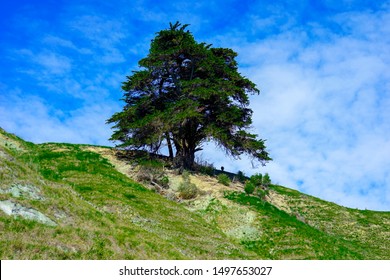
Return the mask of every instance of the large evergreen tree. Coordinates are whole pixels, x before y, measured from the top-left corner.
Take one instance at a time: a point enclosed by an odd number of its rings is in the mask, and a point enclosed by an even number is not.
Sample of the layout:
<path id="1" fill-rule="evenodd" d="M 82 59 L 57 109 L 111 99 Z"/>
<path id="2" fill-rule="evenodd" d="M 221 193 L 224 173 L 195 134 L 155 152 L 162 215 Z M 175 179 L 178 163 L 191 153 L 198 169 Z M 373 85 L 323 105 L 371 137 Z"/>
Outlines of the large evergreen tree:
<path id="1" fill-rule="evenodd" d="M 110 140 L 117 140 L 121 142 L 120 146 L 157 152 L 162 145 L 167 145 L 170 157 L 175 160 L 177 165 L 186 169 L 192 169 L 196 152 L 202 149 L 202 144 L 207 141 L 213 141 L 229 155 L 236 158 L 244 153 L 249 155 L 263 163 L 270 160 L 263 140 L 256 139 L 257 135 L 252 134 L 247 131 L 251 124 L 252 110 L 248 108 L 249 103 L 248 94 L 260 93 L 255 84 L 238 73 L 237 63 L 235 59 L 237 55 L 233 50 L 225 48 L 214 48 L 204 43 L 197 43 L 192 34 L 186 30 L 188 25 L 182 25 L 177 22 L 168 29 L 160 31 L 151 43 L 150 51 L 146 58 L 139 60 L 140 70 L 134 71 L 123 84 L 125 106 L 122 111 L 114 114 L 107 122 L 114 123 L 114 132 Z"/>

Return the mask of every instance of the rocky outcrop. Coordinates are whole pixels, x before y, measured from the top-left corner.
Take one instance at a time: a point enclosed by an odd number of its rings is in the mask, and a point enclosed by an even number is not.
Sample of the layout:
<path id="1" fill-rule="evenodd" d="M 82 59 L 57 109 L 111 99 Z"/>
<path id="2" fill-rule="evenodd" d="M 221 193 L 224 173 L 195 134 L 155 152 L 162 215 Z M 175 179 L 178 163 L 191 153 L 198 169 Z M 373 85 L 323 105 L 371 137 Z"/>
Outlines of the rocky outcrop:
<path id="1" fill-rule="evenodd" d="M 10 200 L 3 200 L 5 201 L 0 201 L 0 209 L 5 213 L 8 215 L 15 216 L 20 216 L 26 219 L 33 220 L 51 226 L 56 226 L 57 224 L 45 215 L 42 213 L 32 208 L 25 207 L 20 204 L 14 202 Z"/>

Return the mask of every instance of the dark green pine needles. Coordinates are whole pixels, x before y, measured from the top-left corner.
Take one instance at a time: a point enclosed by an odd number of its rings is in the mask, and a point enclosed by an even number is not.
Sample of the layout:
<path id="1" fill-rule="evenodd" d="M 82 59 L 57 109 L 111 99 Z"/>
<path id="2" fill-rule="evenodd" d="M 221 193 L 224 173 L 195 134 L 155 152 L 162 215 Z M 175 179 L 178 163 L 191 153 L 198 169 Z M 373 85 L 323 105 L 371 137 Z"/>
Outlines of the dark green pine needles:
<path id="1" fill-rule="evenodd" d="M 143 149 L 156 153 L 164 145 L 168 147 L 169 155 L 175 162 L 177 166 L 192 170 L 196 152 L 202 150 L 202 144 L 207 141 L 213 141 L 230 156 L 237 158 L 244 153 L 259 161 L 263 164 L 271 159 L 268 154 L 263 140 L 257 139 L 257 135 L 249 133 L 248 130 L 252 122 L 252 110 L 248 108 L 249 102 L 248 94 L 258 94 L 259 91 L 254 83 L 240 74 L 236 60 L 237 53 L 227 48 L 214 48 L 204 43 L 197 43 L 192 34 L 186 30 L 188 25 L 182 25 L 177 22 L 168 29 L 160 31 L 152 41 L 149 54 L 138 62 L 141 70 L 134 71 L 123 84 L 125 106 L 122 111 L 114 114 L 107 122 L 113 123 L 114 132 L 111 139 L 121 142 L 120 146 L 135 149 Z"/>

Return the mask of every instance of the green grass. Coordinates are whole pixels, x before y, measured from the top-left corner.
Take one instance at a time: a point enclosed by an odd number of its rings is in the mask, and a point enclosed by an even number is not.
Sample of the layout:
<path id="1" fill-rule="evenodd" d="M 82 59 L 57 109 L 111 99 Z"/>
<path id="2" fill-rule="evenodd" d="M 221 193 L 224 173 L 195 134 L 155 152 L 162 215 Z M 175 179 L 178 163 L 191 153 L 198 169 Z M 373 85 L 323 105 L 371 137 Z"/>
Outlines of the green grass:
<path id="1" fill-rule="evenodd" d="M 390 212 L 384 212 L 365 210 L 360 210 L 343 207 L 333 203 L 321 200 L 317 198 L 305 195 L 296 191 L 285 188 L 281 186 L 276 186 L 272 185 L 271 188 L 278 193 L 285 195 L 288 199 L 286 201 L 290 209 L 293 214 L 298 214 L 305 219 L 306 223 L 312 227 L 318 229 L 327 234 L 341 237 L 344 239 L 352 242 L 364 250 L 364 258 L 369 259 L 390 259 Z"/>
<path id="2" fill-rule="evenodd" d="M 269 187 L 270 194 L 279 196 L 283 201 L 283 205 L 272 204 L 257 197 L 247 195 L 242 192 L 227 192 L 223 198 L 213 198 L 200 210 L 188 210 L 188 205 L 169 200 L 118 172 L 110 162 L 100 154 L 89 151 L 87 145 L 75 145 L 63 143 L 49 143 L 37 145 L 25 141 L 0 129 L 0 200 L 9 200 L 39 211 L 57 223 L 57 226 L 49 226 L 19 217 L 10 217 L 0 210 L 0 259 L 265 259 L 390 259 L 390 212 L 363 211 L 342 207 L 281 186 L 273 185 Z M 14 184 L 34 186 L 44 199 L 36 200 L 25 197 L 13 197 L 7 190 Z M 165 168 L 159 160 L 144 159 L 138 160 L 139 165 L 159 172 Z"/>
<path id="3" fill-rule="evenodd" d="M 50 144 L 31 145 L 27 151 L 13 154 L 14 160 L 5 164 L 18 176 L 18 181 L 27 181 L 41 190 L 46 200 L 40 201 L 18 201 L 23 205 L 34 208 L 56 221 L 58 227 L 51 227 L 21 218 L 9 217 L 0 210 L 0 227 L 2 234 L 0 241 L 0 259 L 198 259 L 253 258 L 252 254 L 233 241 L 228 239 L 221 231 L 212 227 L 198 215 L 187 210 L 183 206 L 168 200 L 149 190 L 120 173 L 101 155 L 85 150 L 79 145 Z M 4 199 L 19 200 L 8 194 L 1 194 Z M 4 188 L 10 185 L 10 181 L 4 184 Z"/>
<path id="4" fill-rule="evenodd" d="M 226 186 L 229 186 L 231 182 L 230 178 L 225 174 L 221 173 L 223 174 L 219 174 L 217 178 L 219 183 L 220 183 Z"/>
<path id="5" fill-rule="evenodd" d="M 290 215 L 267 202 L 253 196 L 249 196 L 242 193 L 233 192 L 226 195 L 227 198 L 240 204 L 248 206 L 252 209 L 257 212 L 259 219 L 261 219 L 261 228 L 258 229 L 261 231 L 261 238 L 257 240 L 242 242 L 249 249 L 258 252 L 271 259 L 363 259 L 370 256 L 365 255 L 364 249 L 359 247 L 353 242 L 345 240 L 342 236 L 330 235 L 310 226 L 299 220 L 294 216 Z"/>

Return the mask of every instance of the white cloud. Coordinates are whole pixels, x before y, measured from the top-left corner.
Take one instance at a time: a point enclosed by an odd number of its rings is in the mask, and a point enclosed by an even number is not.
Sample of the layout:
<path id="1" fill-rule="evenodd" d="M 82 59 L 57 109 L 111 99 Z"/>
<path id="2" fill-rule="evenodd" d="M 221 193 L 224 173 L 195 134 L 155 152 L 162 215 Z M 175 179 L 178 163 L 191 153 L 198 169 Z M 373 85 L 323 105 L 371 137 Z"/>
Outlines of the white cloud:
<path id="1" fill-rule="evenodd" d="M 59 37 L 60 36 L 46 35 L 42 40 L 43 43 L 47 46 L 53 48 L 64 48 L 73 50 L 85 55 L 86 54 L 91 54 L 92 52 L 90 49 L 77 47 L 71 40 L 69 40 Z"/>
<path id="2" fill-rule="evenodd" d="M 119 110 L 118 105 L 115 103 L 107 100 L 103 102 L 87 104 L 77 109 L 68 111 L 63 111 L 50 105 L 43 99 L 34 95 L 30 95 L 18 89 L 10 89 L 3 86 L 1 89 L 2 93 L 0 101 L 0 118 L 2 127 L 6 130 L 12 133 L 18 131 L 18 135 L 26 140 L 36 143 L 51 142 L 87 143 L 105 145 L 113 145 L 108 140 L 111 134 L 111 129 L 105 122 L 114 112 Z"/>
<path id="3" fill-rule="evenodd" d="M 115 63 L 121 63 L 126 60 L 119 47 L 119 46 L 128 36 L 126 33 L 127 29 L 121 22 L 120 20 L 113 20 L 93 14 L 91 15 L 82 15 L 70 20 L 68 24 L 71 29 L 78 32 L 88 43 L 94 47 L 95 51 L 94 55 L 96 60 L 102 63 L 110 64 Z M 101 54 L 96 51 L 100 49 L 103 53 Z"/>
<path id="4" fill-rule="evenodd" d="M 34 66 L 27 69 L 20 69 L 21 72 L 33 74 L 34 73 L 39 73 L 40 76 L 45 75 L 61 75 L 66 74 L 70 72 L 72 68 L 72 63 L 71 59 L 65 56 L 55 52 L 45 49 L 38 52 L 28 49 L 21 49 L 13 52 L 13 59 L 17 60 L 21 57 L 30 62 L 33 62 Z"/>
<path id="5" fill-rule="evenodd" d="M 259 97 L 252 97 L 251 107 L 254 111 L 254 128 L 261 138 L 268 138 L 267 145 L 274 160 L 264 168 L 260 168 L 259 172 L 268 172 L 275 181 L 288 187 L 294 187 L 308 193 L 346 206 L 382 210 L 389 210 L 390 175 L 390 114 L 388 109 L 390 102 L 390 74 L 387 70 L 390 64 L 390 41 L 385 38 L 390 38 L 389 23 L 390 11 L 380 11 L 379 14 L 367 13 L 349 13 L 335 17 L 339 23 L 344 25 L 345 33 L 339 34 L 316 24 L 305 30 L 297 28 L 254 42 L 246 42 L 244 35 L 236 32 L 232 37 L 219 37 L 220 45 L 231 46 L 240 54 L 239 59 L 244 66 L 240 69 L 247 77 L 259 85 L 262 92 Z M 250 165 L 247 160 L 234 163 L 224 163 L 234 170 L 248 170 Z M 313 41 L 310 34 L 315 34 L 320 37 Z"/>
<path id="6" fill-rule="evenodd" d="M 70 59 L 64 56 L 62 56 L 52 52 L 43 52 L 34 57 L 34 61 L 38 64 L 42 66 L 47 71 L 51 74 L 61 74 L 68 73 L 71 69 L 72 68 Z"/>

